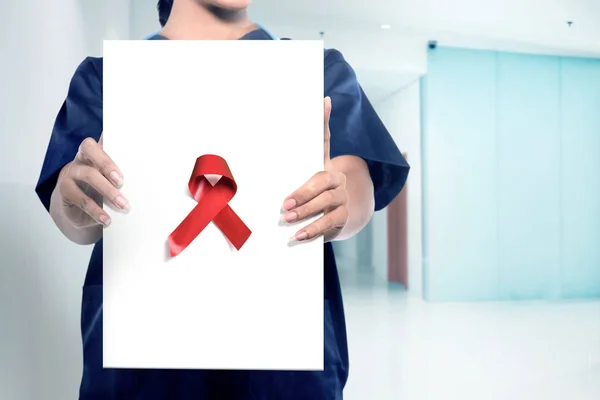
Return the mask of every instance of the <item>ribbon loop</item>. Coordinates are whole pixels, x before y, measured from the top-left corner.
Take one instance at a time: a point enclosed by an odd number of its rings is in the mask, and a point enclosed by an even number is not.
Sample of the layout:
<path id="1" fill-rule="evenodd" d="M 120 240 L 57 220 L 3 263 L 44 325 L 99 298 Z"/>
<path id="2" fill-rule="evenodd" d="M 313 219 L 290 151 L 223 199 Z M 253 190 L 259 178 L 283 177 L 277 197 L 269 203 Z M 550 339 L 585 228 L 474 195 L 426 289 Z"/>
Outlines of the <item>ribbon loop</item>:
<path id="1" fill-rule="evenodd" d="M 237 192 L 237 185 L 226 161 L 221 157 L 209 154 L 201 156 L 197 159 L 191 176 L 188 185 L 189 190 L 192 196 L 198 203 L 188 215 L 168 237 L 168 243 L 171 256 L 174 257 L 186 248 L 206 227 L 212 221 L 223 233 L 235 248 L 239 250 L 251 235 L 251 231 L 228 204 Z M 213 187 L 205 175 L 217 175 L 222 176 Z"/>

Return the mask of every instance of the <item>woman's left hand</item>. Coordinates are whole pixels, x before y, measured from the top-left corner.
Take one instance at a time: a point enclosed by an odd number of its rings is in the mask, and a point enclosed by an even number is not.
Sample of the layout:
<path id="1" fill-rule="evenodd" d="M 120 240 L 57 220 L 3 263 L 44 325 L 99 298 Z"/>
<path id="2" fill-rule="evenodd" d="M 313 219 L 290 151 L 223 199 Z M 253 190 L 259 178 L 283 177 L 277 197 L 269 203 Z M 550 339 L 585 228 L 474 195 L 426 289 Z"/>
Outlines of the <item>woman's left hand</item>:
<path id="1" fill-rule="evenodd" d="M 292 223 L 300 222 L 313 216 L 323 213 L 325 214 L 296 233 L 295 240 L 304 241 L 324 235 L 325 241 L 330 241 L 336 238 L 342 231 L 348 220 L 348 194 L 346 190 L 346 177 L 343 173 L 333 170 L 330 155 L 330 137 L 329 120 L 331 112 L 331 100 L 328 96 L 324 101 L 324 171 L 319 172 L 286 199 L 283 206 L 284 213 L 282 217 L 285 222 Z"/>

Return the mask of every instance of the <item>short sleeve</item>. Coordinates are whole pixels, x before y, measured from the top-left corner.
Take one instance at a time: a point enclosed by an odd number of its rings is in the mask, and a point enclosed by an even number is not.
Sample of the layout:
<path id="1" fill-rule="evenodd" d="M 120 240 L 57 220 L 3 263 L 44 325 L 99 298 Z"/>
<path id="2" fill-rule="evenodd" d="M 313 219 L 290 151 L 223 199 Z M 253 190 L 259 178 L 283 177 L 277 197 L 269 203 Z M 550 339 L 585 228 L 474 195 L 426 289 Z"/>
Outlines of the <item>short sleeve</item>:
<path id="1" fill-rule="evenodd" d="M 35 191 L 46 209 L 49 210 L 51 195 L 55 187 L 59 173 L 66 164 L 73 160 L 77 153 L 80 144 L 85 138 L 91 137 L 98 141 L 102 132 L 102 83 L 101 60 L 96 58 L 86 58 L 79 66 L 71 80 L 67 95 L 55 121 Z"/>
<path id="2" fill-rule="evenodd" d="M 360 157 L 366 161 L 375 190 L 375 210 L 383 209 L 396 197 L 405 184 L 409 170 L 409 166 L 383 123 L 380 119 L 357 81 L 356 75 L 352 68 L 344 59 L 341 53 L 336 50 L 327 50 L 325 58 L 325 95 L 330 97 L 332 102 L 332 111 L 330 120 L 331 140 L 331 156 L 350 155 Z"/>

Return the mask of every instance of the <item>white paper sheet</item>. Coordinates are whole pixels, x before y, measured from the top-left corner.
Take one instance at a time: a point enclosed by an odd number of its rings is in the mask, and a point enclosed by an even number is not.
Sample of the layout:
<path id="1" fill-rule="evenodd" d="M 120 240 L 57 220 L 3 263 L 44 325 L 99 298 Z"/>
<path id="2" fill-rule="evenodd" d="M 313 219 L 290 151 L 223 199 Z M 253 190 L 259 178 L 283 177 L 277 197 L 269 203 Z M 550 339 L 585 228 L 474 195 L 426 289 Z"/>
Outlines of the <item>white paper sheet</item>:
<path id="1" fill-rule="evenodd" d="M 125 174 L 123 192 L 132 205 L 128 215 L 112 212 L 113 223 L 104 231 L 104 266 L 103 351 L 105 368 L 248 369 L 300 370 L 323 369 L 323 241 L 319 240 L 289 247 L 289 240 L 301 226 L 281 226 L 280 212 L 284 199 L 323 167 L 323 42 L 316 41 L 109 41 L 104 44 L 104 148 Z M 166 239 L 197 203 L 188 192 L 188 181 L 197 156 L 213 153 L 226 158 L 239 189 L 229 204 L 253 233 L 240 251 L 235 250 L 215 225 L 211 223 L 182 253 L 171 259 L 167 255 Z"/>

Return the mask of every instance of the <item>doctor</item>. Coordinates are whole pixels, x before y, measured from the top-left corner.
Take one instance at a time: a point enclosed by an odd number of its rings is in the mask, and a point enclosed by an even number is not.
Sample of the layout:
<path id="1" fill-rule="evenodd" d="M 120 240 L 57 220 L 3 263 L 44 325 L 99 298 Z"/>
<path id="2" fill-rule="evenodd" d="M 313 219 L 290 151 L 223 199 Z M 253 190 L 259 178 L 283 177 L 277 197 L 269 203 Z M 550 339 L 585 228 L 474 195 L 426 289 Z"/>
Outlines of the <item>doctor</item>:
<path id="1" fill-rule="evenodd" d="M 102 369 L 102 231 L 110 228 L 110 214 L 101 208 L 102 198 L 109 199 L 119 209 L 126 211 L 130 204 L 118 189 L 127 177 L 102 149 L 102 58 L 87 58 L 78 67 L 72 79 L 65 102 L 58 113 L 36 189 L 38 196 L 63 234 L 78 245 L 94 245 L 83 289 L 81 329 L 83 342 L 84 362 L 80 393 L 80 400 L 192 400 L 340 400 L 348 377 L 349 366 L 344 313 L 338 274 L 331 242 L 352 237 L 368 223 L 374 210 L 382 209 L 398 194 L 405 182 L 409 168 L 391 137 L 358 84 L 354 71 L 337 50 L 325 50 L 324 148 L 325 166 L 323 171 L 316 171 L 311 179 L 282 201 L 284 220 L 297 222 L 324 211 L 321 218 L 298 231 L 295 238 L 300 242 L 323 234 L 325 241 L 325 300 L 324 371 L 239 371 Z M 246 12 L 251 0 L 159 0 L 158 5 L 159 20 L 163 29 L 149 40 L 273 40 L 272 36 L 249 19 Z M 291 142 L 288 151 L 295 151 Z M 145 139 L 140 136 L 140 147 Z"/>

